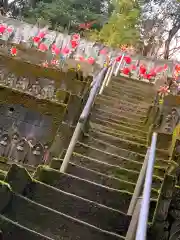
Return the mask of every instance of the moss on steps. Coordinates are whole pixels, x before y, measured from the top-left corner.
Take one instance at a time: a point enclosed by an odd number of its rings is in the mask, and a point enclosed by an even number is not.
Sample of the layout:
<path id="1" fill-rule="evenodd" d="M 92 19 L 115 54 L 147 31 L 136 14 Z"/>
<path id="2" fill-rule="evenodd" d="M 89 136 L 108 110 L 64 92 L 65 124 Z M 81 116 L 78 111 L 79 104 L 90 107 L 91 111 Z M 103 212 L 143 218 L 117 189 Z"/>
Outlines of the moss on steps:
<path id="1" fill-rule="evenodd" d="M 149 105 L 149 103 L 147 103 L 140 101 L 139 103 L 135 103 L 131 101 L 124 100 L 120 98 L 119 99 L 112 96 L 107 96 L 103 94 L 99 95 L 98 95 L 96 99 L 97 102 L 103 102 L 107 104 L 108 105 L 110 105 L 114 103 L 122 105 L 122 104 L 128 106 L 132 107 L 133 105 L 136 108 L 140 108 L 144 111 L 146 111 L 148 109 Z"/>
<path id="2" fill-rule="evenodd" d="M 130 133 L 127 133 L 118 131 L 118 134 L 117 132 L 107 128 L 103 128 L 103 131 L 102 129 L 100 130 L 90 129 L 88 133 L 91 136 L 95 138 L 99 138 L 99 135 L 110 135 L 110 136 L 115 138 L 118 139 L 130 141 L 135 142 L 139 144 L 143 144 L 146 145 L 147 141 L 147 139 L 145 138 L 139 138 Z"/>
<path id="3" fill-rule="evenodd" d="M 99 109 L 93 108 L 91 114 L 97 115 L 101 115 L 101 117 L 105 117 L 109 119 L 114 119 L 116 121 L 121 121 L 130 123 L 138 125 L 144 125 L 145 119 L 144 120 L 136 119 L 132 117 L 128 116 L 125 116 L 121 114 L 119 115 L 115 112 L 111 112 L 111 109 L 105 110 L 104 110 L 100 108 Z"/>
<path id="4" fill-rule="evenodd" d="M 148 108 L 144 109 L 140 107 L 142 106 L 140 104 L 138 105 L 130 103 L 120 102 L 116 100 L 117 101 L 111 101 L 105 98 L 98 98 L 100 99 L 96 99 L 96 103 L 110 107 L 120 109 L 126 109 L 127 111 L 131 111 L 136 113 L 138 114 L 142 114 L 142 115 L 147 113 Z"/>
<path id="5" fill-rule="evenodd" d="M 0 169 L 0 181 L 4 181 L 4 180 L 6 176 L 7 172 Z"/>
<path id="6" fill-rule="evenodd" d="M 120 109 L 114 108 L 113 108 L 110 106 L 105 105 L 101 105 L 95 102 L 93 112 L 98 113 L 101 111 L 107 112 L 111 112 L 109 113 L 129 118 L 139 121 L 145 121 L 146 117 L 146 114 L 137 114 L 130 111 L 127 111 L 125 107 Z"/>
<path id="7" fill-rule="evenodd" d="M 111 118 L 106 116 L 103 116 L 99 113 L 100 114 L 96 113 L 94 115 L 93 113 L 90 119 L 94 121 L 97 119 L 99 119 L 99 121 L 111 122 L 109 123 L 116 125 L 114 126 L 119 125 L 117 126 L 122 125 L 128 127 L 135 128 L 133 129 L 138 129 L 144 131 L 148 131 L 147 126 L 143 125 L 143 122 L 139 122 L 139 124 L 133 123 L 133 119 L 129 119 L 129 122 L 127 118 L 123 118 L 118 120 L 118 119 Z"/>
<path id="8" fill-rule="evenodd" d="M 121 154 L 117 154 L 114 149 L 112 152 L 110 148 L 107 150 L 109 151 L 96 148 L 97 147 L 90 146 L 81 142 L 78 142 L 75 148 L 75 152 L 77 152 L 81 154 L 89 156 L 89 157 L 101 159 L 103 161 L 104 158 L 112 158 L 113 156 L 116 158 L 120 158 L 132 160 L 138 162 L 144 162 L 145 154 L 139 154 L 135 152 L 130 151 L 123 149 L 117 148 L 117 150 L 121 151 Z M 168 160 L 161 160 L 160 158 L 156 158 L 157 166 L 159 166 L 165 168 L 170 164 L 170 161 Z M 110 144 L 109 145 L 111 148 Z"/>
<path id="9" fill-rule="evenodd" d="M 140 101 L 149 102 L 153 101 L 152 100 L 152 96 L 151 98 L 145 98 L 145 97 L 134 94 L 128 94 L 125 92 L 124 91 L 119 93 L 120 92 L 112 91 L 111 89 L 105 88 L 104 93 L 104 94 L 108 96 L 112 96 L 118 98 L 125 99 L 131 102 L 137 101 L 136 102 Z"/>
<path id="10" fill-rule="evenodd" d="M 40 234 L 25 227 L 19 224 L 15 221 L 13 221 L 9 219 L 2 215 L 0 215 L 0 228 L 2 232 L 2 239 L 9 240 L 16 240 L 14 239 L 23 240 L 53 240 L 53 239 L 46 236 Z"/>
<path id="11" fill-rule="evenodd" d="M 132 126 L 126 126 L 125 124 L 121 125 L 121 123 L 117 124 L 112 122 L 96 118 L 97 119 L 91 120 L 90 121 L 90 125 L 91 127 L 96 129 L 104 131 L 103 130 L 104 128 L 109 130 L 118 134 L 119 133 L 124 132 L 125 134 L 130 133 L 128 134 L 132 134 L 138 138 L 140 138 L 147 139 L 148 135 L 148 132 L 144 131 L 140 129 L 135 128 Z"/>
<path id="12" fill-rule="evenodd" d="M 125 94 L 130 97 L 133 97 L 133 99 L 136 95 L 138 100 L 139 99 L 141 98 L 142 100 L 146 99 L 148 100 L 150 99 L 151 101 L 152 97 L 152 94 L 147 93 L 142 91 L 143 90 L 138 89 L 140 90 L 135 89 L 131 90 L 131 88 L 124 88 L 126 87 L 118 88 L 112 87 L 112 85 L 110 85 L 106 88 L 105 89 L 104 93 L 105 91 L 105 93 L 110 91 L 111 93 L 112 91 L 112 95 L 115 94 Z"/>

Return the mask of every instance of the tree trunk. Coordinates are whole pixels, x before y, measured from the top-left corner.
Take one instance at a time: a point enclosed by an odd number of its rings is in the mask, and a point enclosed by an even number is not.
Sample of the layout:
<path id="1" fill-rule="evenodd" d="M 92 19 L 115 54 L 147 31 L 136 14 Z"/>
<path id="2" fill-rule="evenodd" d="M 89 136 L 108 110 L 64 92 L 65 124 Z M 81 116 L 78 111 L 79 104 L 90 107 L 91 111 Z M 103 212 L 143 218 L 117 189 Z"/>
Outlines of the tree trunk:
<path id="1" fill-rule="evenodd" d="M 169 57 L 169 49 L 170 51 L 169 47 L 170 49 L 170 45 L 172 38 L 170 37 L 169 36 L 165 43 L 164 57 L 164 59 L 167 59 L 168 61 Z"/>
<path id="2" fill-rule="evenodd" d="M 171 41 L 180 28 L 180 23 L 178 24 L 174 24 L 174 25 L 170 31 L 169 30 L 169 34 L 168 38 L 165 43 L 165 44 L 164 59 L 168 59 L 169 58 L 169 54 L 170 46 Z"/>

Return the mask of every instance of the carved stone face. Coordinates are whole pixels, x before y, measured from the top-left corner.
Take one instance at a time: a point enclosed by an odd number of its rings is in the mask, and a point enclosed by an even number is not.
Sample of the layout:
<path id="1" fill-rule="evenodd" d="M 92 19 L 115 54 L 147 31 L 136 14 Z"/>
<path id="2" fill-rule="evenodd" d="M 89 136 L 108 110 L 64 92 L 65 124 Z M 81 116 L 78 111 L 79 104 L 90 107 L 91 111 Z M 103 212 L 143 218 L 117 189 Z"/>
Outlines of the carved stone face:
<path id="1" fill-rule="evenodd" d="M 17 134 L 14 134 L 12 137 L 13 142 L 14 141 L 17 141 L 19 137 Z"/>

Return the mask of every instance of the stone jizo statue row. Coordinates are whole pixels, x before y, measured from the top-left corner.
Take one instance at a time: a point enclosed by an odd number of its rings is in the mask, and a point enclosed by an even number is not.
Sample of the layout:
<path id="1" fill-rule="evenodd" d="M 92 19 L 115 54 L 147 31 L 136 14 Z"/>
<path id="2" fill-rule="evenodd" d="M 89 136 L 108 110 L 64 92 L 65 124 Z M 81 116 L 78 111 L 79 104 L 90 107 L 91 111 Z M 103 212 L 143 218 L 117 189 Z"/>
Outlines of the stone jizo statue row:
<path id="1" fill-rule="evenodd" d="M 33 138 L 26 139 L 26 138 L 21 136 L 17 133 L 13 133 L 12 135 L 5 133 L 1 132 L 0 143 L 0 157 L 7 158 L 9 162 L 13 161 L 18 163 L 36 166 L 40 164 L 48 164 L 50 155 L 49 154 L 49 148 L 48 144 L 43 145 L 42 143 L 38 142 Z"/>

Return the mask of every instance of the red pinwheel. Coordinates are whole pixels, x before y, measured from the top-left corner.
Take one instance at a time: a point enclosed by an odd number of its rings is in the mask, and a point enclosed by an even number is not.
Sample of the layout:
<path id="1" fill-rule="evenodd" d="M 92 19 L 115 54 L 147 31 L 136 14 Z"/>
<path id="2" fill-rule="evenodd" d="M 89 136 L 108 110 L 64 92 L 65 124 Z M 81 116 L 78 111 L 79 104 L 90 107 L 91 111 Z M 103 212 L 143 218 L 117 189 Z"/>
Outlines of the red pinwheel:
<path id="1" fill-rule="evenodd" d="M 9 32 L 7 33 L 12 33 L 13 29 L 10 27 L 9 26 L 6 30 Z"/>
<path id="2" fill-rule="evenodd" d="M 40 38 L 36 36 L 37 37 L 33 37 L 33 41 L 36 45 L 37 44 L 40 42 L 41 38 Z"/>
<path id="3" fill-rule="evenodd" d="M 137 68 L 137 66 L 133 64 L 131 67 L 131 70 L 136 70 Z"/>
<path id="4" fill-rule="evenodd" d="M 79 56 L 79 61 L 85 61 L 85 58 L 83 56 Z"/>
<path id="5" fill-rule="evenodd" d="M 0 34 L 3 34 L 6 29 L 6 25 L 5 27 L 2 23 L 0 26 Z"/>
<path id="6" fill-rule="evenodd" d="M 37 36 L 38 37 L 41 39 L 43 39 L 45 37 L 46 33 L 47 32 L 41 31 L 40 31 Z"/>
<path id="7" fill-rule="evenodd" d="M 38 48 L 40 51 L 44 52 L 48 50 L 48 47 L 43 43 L 41 43 Z"/>
<path id="8" fill-rule="evenodd" d="M 170 87 L 166 85 L 164 86 L 160 86 L 159 90 L 158 91 L 159 93 L 166 94 L 170 92 L 169 88 Z"/>
<path id="9" fill-rule="evenodd" d="M 51 48 L 52 54 L 53 54 L 57 55 L 60 54 L 60 50 L 54 43 Z"/>
<path id="10" fill-rule="evenodd" d="M 17 49 L 14 47 L 13 46 L 10 50 L 10 52 L 12 56 L 16 56 L 17 54 Z"/>
<path id="11" fill-rule="evenodd" d="M 107 50 L 105 48 L 101 50 L 100 51 L 101 56 L 102 55 L 106 55 L 107 54 Z"/>
<path id="12" fill-rule="evenodd" d="M 95 59 L 93 57 L 89 57 L 87 60 L 88 63 L 92 65 L 95 63 Z"/>
<path id="13" fill-rule="evenodd" d="M 131 60 L 130 56 L 125 56 L 124 59 L 126 63 L 126 64 L 130 64 L 132 62 L 132 58 Z"/>
<path id="14" fill-rule="evenodd" d="M 48 67 L 48 62 L 46 61 L 42 63 L 42 66 L 46 68 Z"/>
<path id="15" fill-rule="evenodd" d="M 146 73 L 146 69 L 144 65 L 141 65 L 139 69 L 140 75 L 144 75 Z"/>
<path id="16" fill-rule="evenodd" d="M 72 35 L 72 40 L 74 40 L 78 41 L 80 39 L 80 35 L 79 34 L 76 34 Z"/>
<path id="17" fill-rule="evenodd" d="M 128 68 L 124 68 L 122 71 L 123 74 L 128 75 L 130 74 L 130 69 Z"/>
<path id="18" fill-rule="evenodd" d="M 52 60 L 51 61 L 51 65 L 53 65 L 58 66 L 59 64 L 59 60 L 54 59 Z"/>
<path id="19" fill-rule="evenodd" d="M 116 59 L 116 62 L 120 62 L 120 61 L 122 58 L 122 56 L 118 56 Z"/>
<path id="20" fill-rule="evenodd" d="M 152 75 L 150 74 L 146 74 L 145 77 L 146 79 L 150 80 L 152 77 Z"/>
<path id="21" fill-rule="evenodd" d="M 70 50 L 66 47 L 62 49 L 61 52 L 66 55 L 67 54 L 71 53 L 70 52 Z"/>
<path id="22" fill-rule="evenodd" d="M 168 65 L 166 64 L 165 63 L 163 67 L 165 71 L 166 70 L 168 69 Z"/>
<path id="23" fill-rule="evenodd" d="M 40 31 L 42 32 L 39 32 L 37 36 L 33 37 L 33 41 L 35 44 L 39 44 L 41 40 L 45 37 L 46 33 L 44 31 Z"/>
<path id="24" fill-rule="evenodd" d="M 77 40 L 71 40 L 71 45 L 74 50 L 78 45 Z"/>
<path id="25" fill-rule="evenodd" d="M 180 72 L 180 64 L 178 64 L 175 66 L 175 70 L 178 72 Z"/>

